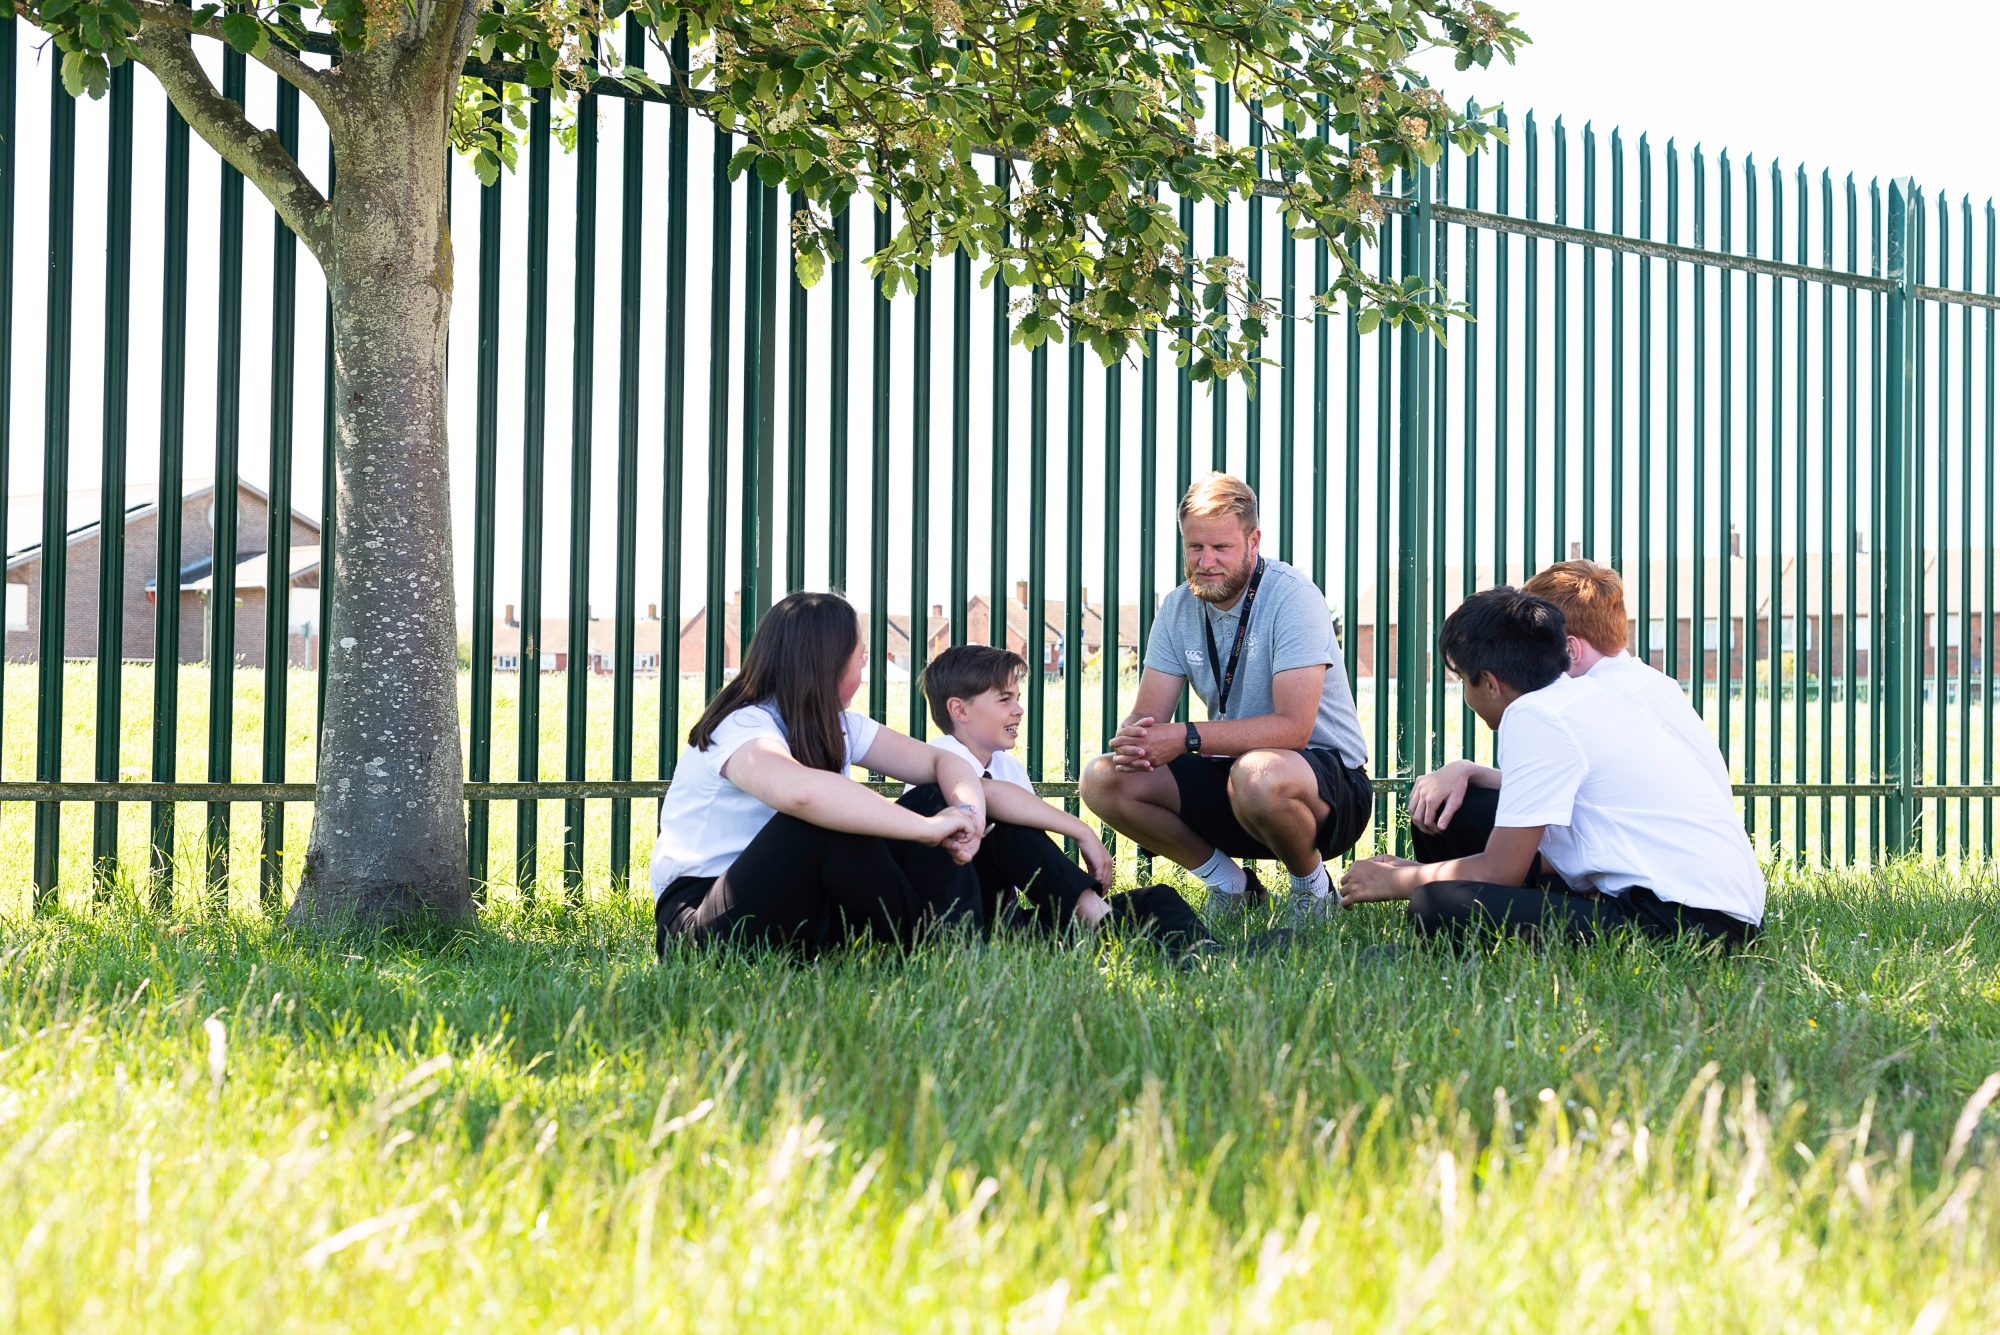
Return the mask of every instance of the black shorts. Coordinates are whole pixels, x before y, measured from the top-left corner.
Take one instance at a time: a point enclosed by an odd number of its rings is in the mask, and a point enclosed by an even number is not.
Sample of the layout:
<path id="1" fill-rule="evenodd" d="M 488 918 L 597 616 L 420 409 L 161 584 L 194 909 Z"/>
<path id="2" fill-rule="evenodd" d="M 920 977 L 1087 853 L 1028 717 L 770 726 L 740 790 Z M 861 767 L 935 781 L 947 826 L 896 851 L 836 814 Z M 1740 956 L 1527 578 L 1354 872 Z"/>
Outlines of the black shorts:
<path id="1" fill-rule="evenodd" d="M 1171 761 L 1168 768 L 1178 786 L 1181 819 L 1198 835 L 1234 859 L 1276 860 L 1277 855 L 1241 825 L 1234 812 L 1228 795 L 1228 777 L 1235 758 L 1183 754 Z M 1319 796 L 1330 811 L 1316 832 L 1315 845 L 1323 857 L 1334 857 L 1354 847 L 1371 822 L 1374 797 L 1372 785 L 1364 769 L 1346 766 L 1338 752 L 1327 748 L 1309 748 L 1296 751 L 1316 773 Z"/>

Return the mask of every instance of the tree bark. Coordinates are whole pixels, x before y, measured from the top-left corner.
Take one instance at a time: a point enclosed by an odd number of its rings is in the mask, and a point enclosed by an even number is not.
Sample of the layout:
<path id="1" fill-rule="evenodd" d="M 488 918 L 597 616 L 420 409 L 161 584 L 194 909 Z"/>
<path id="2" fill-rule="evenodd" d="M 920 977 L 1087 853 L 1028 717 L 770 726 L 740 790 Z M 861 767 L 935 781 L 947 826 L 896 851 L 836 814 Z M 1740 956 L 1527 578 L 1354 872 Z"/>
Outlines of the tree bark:
<path id="1" fill-rule="evenodd" d="M 333 605 L 322 639 L 328 683 L 310 848 L 290 921 L 385 923 L 412 917 L 471 918 L 475 912 L 466 866 L 445 382 L 454 267 L 446 218 L 448 152 L 444 136 L 455 70 L 448 50 L 435 62 L 371 53 L 343 61 L 341 99 L 331 116 L 337 177 L 326 257 L 336 366 Z"/>

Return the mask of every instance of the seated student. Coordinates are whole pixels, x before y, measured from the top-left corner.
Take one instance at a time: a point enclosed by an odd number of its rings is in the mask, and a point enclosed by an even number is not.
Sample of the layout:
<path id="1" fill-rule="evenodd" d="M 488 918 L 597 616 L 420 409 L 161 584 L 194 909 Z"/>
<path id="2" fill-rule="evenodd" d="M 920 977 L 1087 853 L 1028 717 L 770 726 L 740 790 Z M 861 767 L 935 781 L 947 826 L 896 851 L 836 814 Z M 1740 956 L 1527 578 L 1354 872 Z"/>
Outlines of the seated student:
<path id="1" fill-rule="evenodd" d="M 1024 713 L 1020 684 L 1028 668 L 1022 656 L 997 647 L 964 645 L 946 649 L 923 671 L 922 685 L 938 734 L 929 745 L 966 762 L 982 775 L 990 824 L 973 864 L 980 877 L 983 919 L 990 926 L 1007 923 L 1050 931 L 1075 922 L 1092 928 L 1106 922 L 1148 931 L 1170 952 L 1183 954 L 1211 940 L 1199 917 L 1172 887 L 1164 884 L 1104 897 L 1113 880 L 1112 859 L 1089 824 L 1038 798 L 1025 766 L 1012 754 Z M 933 784 L 909 788 L 901 802 L 920 811 L 939 810 L 945 800 Z M 1061 835 L 1076 841 L 1085 864 L 1081 869 L 1064 856 L 1049 834 Z"/>
<path id="2" fill-rule="evenodd" d="M 1570 677 L 1586 676 L 1653 714 L 1670 735 L 1685 748 L 1725 797 L 1734 797 L 1729 772 L 1716 741 L 1676 680 L 1627 652 L 1627 616 L 1622 581 L 1615 570 L 1592 561 L 1579 559 L 1552 564 L 1529 580 L 1522 591 L 1548 600 L 1564 614 Z M 1421 861 L 1474 854 L 1484 847 L 1497 809 L 1500 771 L 1459 759 L 1416 781 L 1407 804 Z"/>
<path id="3" fill-rule="evenodd" d="M 862 679 L 865 651 L 855 610 L 836 594 L 796 593 L 775 604 L 758 625 L 739 674 L 719 691 L 691 730 L 663 807 L 650 876 L 656 897 L 656 947 L 663 956 L 670 936 L 697 941 L 736 939 L 790 947 L 809 956 L 856 937 L 904 942 L 931 925 L 977 922 L 978 884 L 971 865 L 986 825 L 985 795 L 977 771 L 963 760 L 846 710 Z M 889 801 L 846 774 L 856 764 L 914 784 L 934 784 L 942 795 L 938 810 L 925 815 Z"/>
<path id="4" fill-rule="evenodd" d="M 1493 830 L 1479 852 L 1426 863 L 1382 856 L 1354 863 L 1342 880 L 1343 903 L 1408 899 L 1412 921 L 1425 933 L 1485 926 L 1523 933 L 1588 937 L 1625 927 L 1646 935 L 1742 944 L 1758 929 L 1764 911 L 1764 880 L 1735 809 L 1690 753 L 1648 712 L 1588 677 L 1569 677 L 1564 618 L 1551 602 L 1503 586 L 1474 596 L 1448 617 L 1439 638 L 1439 655 L 1462 682 L 1466 702 L 1496 733 L 1496 758 L 1503 776 Z M 1531 884 L 1538 854 L 1549 870 Z"/>

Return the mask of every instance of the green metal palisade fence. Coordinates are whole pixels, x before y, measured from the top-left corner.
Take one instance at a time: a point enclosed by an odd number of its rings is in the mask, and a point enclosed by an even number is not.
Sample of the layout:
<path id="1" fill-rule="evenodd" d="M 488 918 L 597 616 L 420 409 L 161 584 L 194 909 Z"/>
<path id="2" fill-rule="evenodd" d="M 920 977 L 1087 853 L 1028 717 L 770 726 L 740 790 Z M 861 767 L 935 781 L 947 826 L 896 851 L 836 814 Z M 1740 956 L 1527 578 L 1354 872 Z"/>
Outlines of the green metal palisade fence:
<path id="1" fill-rule="evenodd" d="M 686 107 L 619 93 L 583 99 L 573 158 L 551 154 L 547 94 L 536 94 L 522 172 L 458 201 L 474 373 L 459 387 L 470 406 L 470 699 L 467 760 L 471 875 L 536 884 L 539 800 L 562 800 L 560 879 L 581 890 L 590 802 L 608 804 L 609 876 L 629 882 L 688 722 L 678 665 L 715 690 L 762 609 L 792 587 L 853 590 L 873 663 L 865 707 L 922 735 L 921 699 L 890 675 L 920 671 L 933 642 L 1024 642 L 1032 664 L 1026 758 L 1049 794 L 1074 802 L 1078 770 L 1114 727 L 1133 679 L 1104 669 L 1143 644 L 1158 596 L 1179 581 L 1171 506 L 1202 460 L 1264 488 L 1266 551 L 1303 566 L 1326 591 L 1373 743 L 1380 838 L 1392 837 L 1395 792 L 1448 754 L 1491 755 L 1431 652 L 1440 619 L 1465 594 L 1579 553 L 1625 573 L 1635 649 L 1685 684 L 1732 764 L 1747 828 L 1782 855 L 1833 862 L 1909 852 L 1991 858 L 1995 796 L 1991 665 L 1996 315 L 1994 206 L 1804 171 L 1523 119 L 1510 144 L 1396 181 L 1366 266 L 1439 284 L 1476 314 L 1442 345 L 1405 329 L 1363 337 L 1352 314 L 1313 307 L 1332 257 L 1289 235 L 1263 201 L 1179 213 L 1199 249 L 1237 255 L 1282 314 L 1256 394 L 1234 382 L 1202 403 L 1185 371 L 1147 358 L 1094 375 L 1080 349 L 1010 349 L 1007 288 L 985 295 L 967 256 L 939 265 L 908 300 L 888 301 L 850 254 L 811 292 L 792 273 L 784 240 L 800 201 L 724 173 L 735 141 L 710 129 L 705 163 Z M 175 873 L 175 803 L 205 803 L 197 892 L 227 891 L 231 803 L 262 806 L 255 885 L 275 905 L 303 850 L 286 846 L 284 806 L 312 800 L 306 774 L 287 773 L 285 672 L 267 675 L 257 783 L 233 772 L 232 656 L 210 654 L 206 782 L 177 775 L 178 674 L 155 675 L 150 758 L 120 756 L 121 528 L 126 512 L 132 210 L 162 217 L 157 374 L 160 494 L 179 496 L 185 467 L 190 181 L 189 131 L 172 111 L 133 130 L 133 71 L 121 69 L 105 104 L 74 104 L 48 69 L 47 191 L 40 606 L 70 609 L 40 626 L 34 780 L 0 781 L 0 802 L 33 802 L 35 903 L 53 901 L 67 804 L 90 804 L 93 876 L 116 872 L 121 804 L 151 804 L 146 871 L 161 903 Z M 321 395 L 323 476 L 331 483 L 330 355 L 314 385 L 296 366 L 297 248 L 279 226 L 266 283 L 246 282 L 242 180 L 223 168 L 217 232 L 215 475 L 225 488 L 239 459 L 245 293 L 269 294 L 270 568 L 286 570 L 296 410 Z M 613 535 L 608 771 L 592 774 L 588 619 L 568 619 L 561 780 L 545 775 L 540 661 L 547 502 L 552 246 L 571 218 L 570 324 L 567 602 L 588 606 L 595 528 Z M 106 117 L 106 245 L 100 530 L 111 538 L 93 591 L 65 581 L 67 506 L 78 118 Z M 0 471 L 7 473 L 13 386 L 18 28 L 0 34 Z M 62 773 L 64 638 L 81 605 L 99 629 L 91 779 Z M 179 643 L 180 510 L 162 507 L 156 643 Z M 496 675 L 495 587 L 518 552 L 520 646 L 511 698 Z M 635 644 L 642 598 L 663 623 L 649 763 Z M 216 562 L 206 642 L 234 643 L 233 562 Z M 318 128 L 280 88 L 276 132 L 294 148 Z M 881 244 L 894 217 L 835 219 L 850 246 Z M 160 196 L 134 198 L 134 151 L 164 162 Z M 496 781 L 498 724 L 512 711 L 514 778 Z M 600 348 L 599 283 L 616 296 L 615 349 Z M 228 55 L 223 76 L 232 97 L 266 76 Z M 1255 117 L 1217 90 L 1216 132 Z M 217 541 L 238 528 L 234 489 L 218 494 Z M 599 179 L 599 135 L 617 135 L 617 179 Z M 620 263 L 599 275 L 597 242 L 614 227 Z M 277 653 L 288 621 L 273 598 L 264 633 Z M 492 802 L 516 804 L 510 844 L 491 820 Z M 600 380 L 617 411 L 592 413 Z"/>

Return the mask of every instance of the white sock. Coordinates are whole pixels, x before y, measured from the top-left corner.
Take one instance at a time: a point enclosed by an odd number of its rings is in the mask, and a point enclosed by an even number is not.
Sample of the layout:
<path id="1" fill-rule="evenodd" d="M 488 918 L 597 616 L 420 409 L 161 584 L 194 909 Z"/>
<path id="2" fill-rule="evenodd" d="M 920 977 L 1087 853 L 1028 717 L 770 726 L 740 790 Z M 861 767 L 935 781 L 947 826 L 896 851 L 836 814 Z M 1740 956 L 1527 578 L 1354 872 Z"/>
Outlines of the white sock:
<path id="1" fill-rule="evenodd" d="M 1316 898 L 1324 897 L 1331 893 L 1330 876 L 1323 861 L 1304 877 L 1293 874 L 1289 875 L 1291 891 L 1295 894 L 1308 893 Z"/>
<path id="2" fill-rule="evenodd" d="M 1202 867 L 1194 869 L 1194 873 L 1213 892 L 1226 895 L 1243 895 L 1247 887 L 1247 874 L 1238 863 L 1218 849 Z"/>

